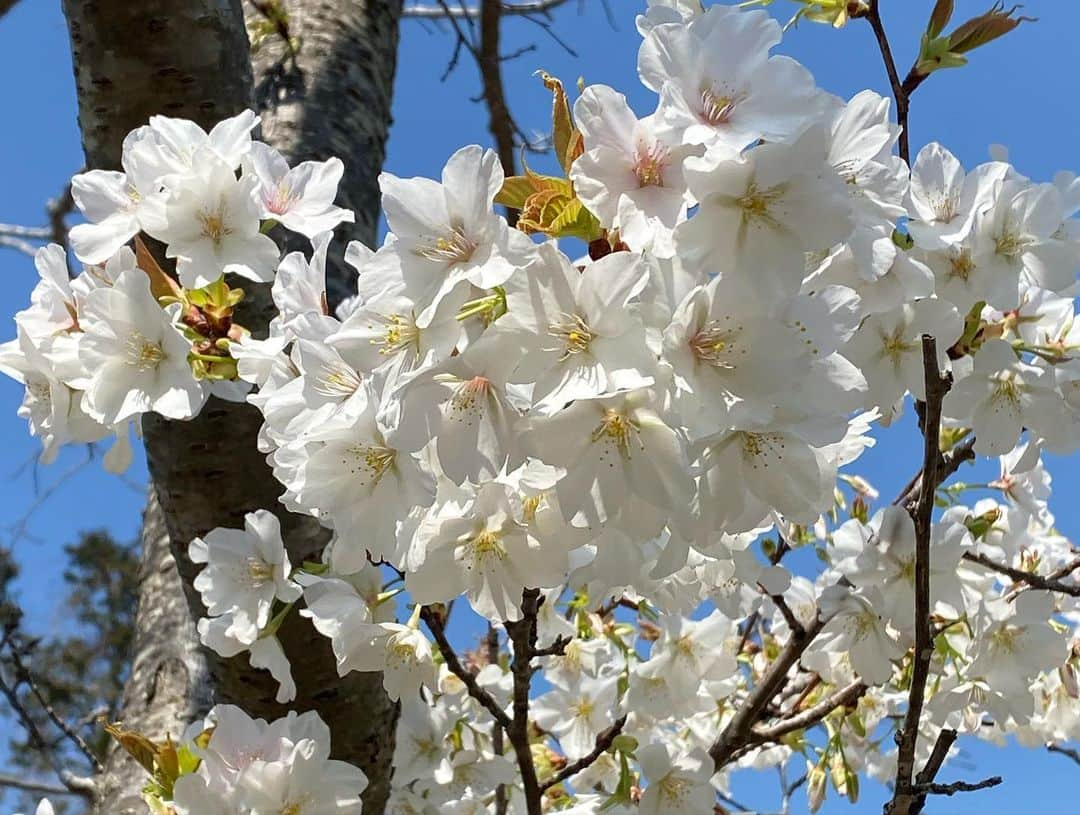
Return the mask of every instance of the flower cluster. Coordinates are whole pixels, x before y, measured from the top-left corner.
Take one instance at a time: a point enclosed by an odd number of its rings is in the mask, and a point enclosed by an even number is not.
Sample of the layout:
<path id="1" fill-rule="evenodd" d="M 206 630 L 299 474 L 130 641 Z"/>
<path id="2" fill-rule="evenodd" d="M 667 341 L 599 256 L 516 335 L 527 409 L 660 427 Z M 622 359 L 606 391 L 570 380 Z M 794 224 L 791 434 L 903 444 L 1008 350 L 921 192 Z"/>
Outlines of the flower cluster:
<path id="1" fill-rule="evenodd" d="M 263 813 L 318 813 L 328 815 L 359 815 L 361 808 L 359 796 L 367 785 L 367 779 L 359 769 L 343 762 L 330 759 L 330 730 L 316 713 L 290 714 L 269 724 L 261 719 L 252 719 L 236 706 L 218 706 L 211 711 L 206 720 L 191 726 L 181 745 L 181 752 L 194 758 L 198 770 L 182 774 L 175 782 L 172 794 L 172 806 L 177 815 L 259 815 Z"/>
<path id="2" fill-rule="evenodd" d="M 497 751 L 492 732 L 507 726 L 518 679 L 496 656 L 475 655 L 467 683 L 441 641 L 447 606 L 459 597 L 521 650 L 517 624 L 532 613 L 547 691 L 533 700 L 531 760 L 567 813 L 707 813 L 735 768 L 806 764 L 811 802 L 819 805 L 827 780 L 854 800 L 860 775 L 891 779 L 897 758 L 887 734 L 906 702 L 914 661 L 917 533 L 909 494 L 870 517 L 874 487 L 845 471 L 913 399 L 927 401 L 927 372 L 951 377 L 940 437 L 947 452 L 998 457 L 1002 473 L 972 507 L 961 502 L 967 483 L 941 489 L 944 510 L 930 529 L 933 673 L 920 750 L 945 728 L 986 738 L 1014 732 L 1033 742 L 1080 737 L 1076 592 L 1051 591 L 1080 566 L 1076 549 L 1054 530 L 1041 451 L 1070 452 L 1080 445 L 1080 344 L 1072 298 L 1080 256 L 1080 182 L 1071 173 L 1035 183 L 1000 157 L 967 171 L 944 146 L 928 144 L 910 167 L 892 152 L 899 135 L 888 101 L 868 90 L 844 102 L 819 89 L 803 65 L 773 52 L 782 30 L 765 12 L 680 0 L 653 1 L 640 18 L 639 79 L 658 96 L 656 111 L 641 119 L 614 88 L 587 86 L 572 106 L 557 79 L 543 77 L 555 96 L 555 153 L 565 175 L 505 177 L 495 153 L 470 146 L 451 155 L 439 181 L 382 174 L 379 185 L 390 234 L 376 252 L 354 241 L 344 256 L 358 274 L 357 295 L 328 314 L 325 275 L 332 228 L 353 216 L 333 206 L 341 162 L 288 164 L 251 136 L 253 113 L 227 120 L 207 134 L 190 123 L 157 117 L 126 139 L 123 172 L 77 176 L 73 194 L 89 222 L 71 233 L 85 270 L 69 284 L 63 251 L 50 246 L 37 259 L 42 279 L 0 363 L 28 387 L 23 409 L 50 456 L 63 442 L 99 440 L 145 411 L 192 419 L 209 394 L 246 399 L 263 414 L 259 445 L 284 490 L 283 509 L 315 517 L 334 534 L 320 562 L 291 566 L 275 516 L 264 509 L 247 516 L 245 530 L 216 529 L 190 544 L 207 617 L 198 624 L 203 643 L 227 657 L 244 652 L 281 682 L 280 701 L 294 698 L 289 662 L 274 634 L 293 608 L 331 641 L 339 672 L 380 671 L 390 697 L 401 700 L 391 813 L 489 813 L 500 795 L 525 812 L 517 762 Z M 309 716 L 266 725 L 221 708 L 196 770 L 177 781 L 172 805 L 183 813 L 356 812 L 363 776 L 327 759 L 325 727 Z M 272 284 L 276 316 L 262 339 L 232 324 L 226 273 Z M 738 715 L 797 635 L 804 642 L 762 723 L 742 731 Z M 270 220 L 312 239 L 312 253 L 279 254 L 263 229 Z M 140 231 L 163 243 L 180 281 L 171 281 L 152 260 L 126 246 Z M 819 565 L 785 568 L 780 559 L 798 548 L 817 553 Z M 493 210 L 497 202 L 522 210 L 517 229 Z M 585 239 L 582 257 L 567 256 L 562 238 Z M 588 757 L 580 773 L 565 780 L 559 770 Z M 419 627 L 421 616 L 440 641 L 435 648 Z"/>

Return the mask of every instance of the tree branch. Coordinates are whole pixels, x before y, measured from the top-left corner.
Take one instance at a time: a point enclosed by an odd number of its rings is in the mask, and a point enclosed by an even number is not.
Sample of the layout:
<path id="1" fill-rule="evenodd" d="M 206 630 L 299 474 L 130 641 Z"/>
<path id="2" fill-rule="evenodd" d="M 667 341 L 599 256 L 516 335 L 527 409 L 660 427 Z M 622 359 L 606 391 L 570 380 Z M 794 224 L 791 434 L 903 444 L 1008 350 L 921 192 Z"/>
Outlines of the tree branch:
<path id="1" fill-rule="evenodd" d="M 506 101 L 501 69 L 500 46 L 502 3 L 498 0 L 481 0 L 480 31 L 479 47 L 476 57 L 483 85 L 484 98 L 489 114 L 489 126 L 506 177 L 516 175 L 515 160 L 514 125 Z"/>
<path id="2" fill-rule="evenodd" d="M 793 631 L 785 647 L 710 748 L 709 753 L 713 760 L 716 770 L 720 770 L 737 755 L 740 750 L 753 740 L 752 728 L 759 720 L 771 701 L 785 684 L 788 673 L 811 643 L 825 626 L 827 619 L 822 618 L 819 612 L 812 624 L 801 631 Z"/>
<path id="3" fill-rule="evenodd" d="M 22 660 L 17 648 L 9 640 L 8 645 L 9 652 L 16 668 L 16 680 L 26 684 L 48 717 L 53 723 L 76 748 L 86 757 L 96 773 L 104 773 L 104 768 L 99 759 L 82 737 L 63 720 L 44 696 L 34 679 Z"/>
<path id="4" fill-rule="evenodd" d="M 1080 585 L 1065 583 L 1058 579 L 1041 576 L 997 562 L 982 554 L 971 552 L 965 552 L 962 558 L 1008 577 L 1015 582 L 1023 582 L 1032 588 L 1059 593 L 1074 597 L 1080 597 Z"/>
<path id="5" fill-rule="evenodd" d="M 925 393 L 923 420 L 924 452 L 922 474 L 917 502 L 911 512 L 915 528 L 915 571 L 914 582 L 915 596 L 914 611 L 915 639 L 911 682 L 906 715 L 899 736 L 896 782 L 893 799 L 885 806 L 886 815 L 911 815 L 918 799 L 915 789 L 914 768 L 918 735 L 933 649 L 930 586 L 930 547 L 932 515 L 942 459 L 940 449 L 940 426 L 943 400 L 951 385 L 951 379 L 941 375 L 938 365 L 936 340 L 931 336 L 923 335 L 922 346 Z M 876 12 L 876 2 L 871 11 Z"/>
<path id="6" fill-rule="evenodd" d="M 404 7 L 402 11 L 402 17 L 417 19 L 480 18 L 483 13 L 483 2 L 481 6 L 469 6 L 445 7 L 417 4 Z M 545 14 L 565 4 L 569 0 L 533 0 L 533 2 L 514 3 L 504 2 L 497 2 L 500 14 L 506 16 L 524 16 L 532 14 Z"/>
<path id="7" fill-rule="evenodd" d="M 498 705 L 493 697 L 477 683 L 474 675 L 464 667 L 446 636 L 442 619 L 429 605 L 421 608 L 421 617 L 431 632 L 449 670 L 463 682 L 470 696 L 489 712 L 500 726 L 509 731 L 512 721 Z"/>
<path id="8" fill-rule="evenodd" d="M 488 664 L 498 664 L 500 651 L 499 633 L 495 626 L 489 623 L 484 645 Z M 508 801 L 505 784 L 499 784 L 495 791 L 495 815 L 507 815 Z M 500 723 L 497 721 L 492 727 L 492 740 L 493 752 L 501 757 L 504 753 L 504 731 Z"/>
<path id="9" fill-rule="evenodd" d="M 885 29 L 880 16 L 879 7 L 879 0 L 870 0 L 866 18 L 870 24 L 877 41 L 886 69 L 896 106 L 898 123 L 901 129 L 898 146 L 900 156 L 910 167 L 910 147 L 908 131 L 909 94 L 899 76 Z"/>
<path id="10" fill-rule="evenodd" d="M 92 800 L 96 790 L 96 784 L 92 778 L 79 777 L 60 765 L 40 730 L 18 696 L 15 685 L 10 684 L 0 673 L 0 692 L 7 700 L 22 725 L 26 730 L 31 743 L 49 762 L 60 781 L 69 792 Z"/>
<path id="11" fill-rule="evenodd" d="M 522 618 L 517 621 L 503 623 L 512 642 L 514 654 L 511 666 L 513 677 L 513 718 L 507 732 L 517 758 L 528 815 L 542 815 L 542 790 L 539 784 L 529 742 L 529 694 L 533 670 L 531 662 L 536 651 L 537 635 L 537 618 L 541 597 L 538 589 L 524 589 L 522 597 Z"/>
<path id="12" fill-rule="evenodd" d="M 1045 746 L 1049 752 L 1056 753 L 1066 756 L 1079 765 L 1080 765 L 1080 750 L 1066 747 L 1056 743 L 1049 743 Z"/>
<path id="13" fill-rule="evenodd" d="M 787 734 L 808 728 L 818 723 L 834 710 L 841 707 L 849 707 L 865 694 L 868 688 L 861 680 L 857 680 L 835 692 L 816 704 L 771 726 L 763 728 L 755 728 L 752 732 L 753 740 L 759 743 L 777 742 Z"/>
<path id="14" fill-rule="evenodd" d="M 1001 784 L 1003 780 L 1000 776 L 994 776 L 975 783 L 960 781 L 945 784 L 933 783 L 917 787 L 922 794 L 929 794 L 951 796 L 959 792 L 970 792 L 990 788 Z"/>
<path id="15" fill-rule="evenodd" d="M 612 725 L 597 736 L 593 750 L 581 758 L 567 765 L 554 776 L 540 785 L 540 792 L 542 793 L 588 768 L 604 753 L 609 749 L 615 740 L 621 733 L 628 717 L 624 715 L 615 721 Z"/>
<path id="16" fill-rule="evenodd" d="M 939 466 L 937 470 L 935 489 L 940 486 L 959 469 L 962 464 L 976 459 L 974 448 L 977 439 L 972 435 L 957 446 L 939 462 Z M 905 487 L 893 502 L 893 506 L 904 506 L 909 512 L 913 511 L 914 505 L 921 491 L 923 470 L 919 471 Z"/>
<path id="17" fill-rule="evenodd" d="M 957 738 L 957 731 L 949 729 L 943 729 L 939 734 L 928 760 L 916 778 L 916 787 L 921 789 L 933 783 Z M 911 806 L 911 815 L 918 815 L 922 812 L 927 796 L 926 792 L 921 792 Z"/>
<path id="18" fill-rule="evenodd" d="M 82 795 L 82 793 L 76 792 L 64 786 L 41 782 L 5 773 L 0 773 L 0 787 L 3 787 L 50 796 L 67 796 Z"/>

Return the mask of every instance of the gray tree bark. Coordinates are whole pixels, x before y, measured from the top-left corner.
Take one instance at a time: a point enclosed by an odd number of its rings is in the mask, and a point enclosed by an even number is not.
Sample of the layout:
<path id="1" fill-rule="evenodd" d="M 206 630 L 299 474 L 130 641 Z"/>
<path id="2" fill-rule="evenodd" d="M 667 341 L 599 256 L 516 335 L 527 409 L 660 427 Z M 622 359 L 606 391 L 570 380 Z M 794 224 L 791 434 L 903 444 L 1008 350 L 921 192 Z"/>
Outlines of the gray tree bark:
<path id="1" fill-rule="evenodd" d="M 300 39 L 299 53 L 286 56 L 283 42 L 269 41 L 256 57 L 254 84 L 241 0 L 63 0 L 71 35 L 84 147 L 89 167 L 117 168 L 123 136 L 155 113 L 191 118 L 206 127 L 251 105 L 256 93 L 263 113 L 264 137 L 294 161 L 341 156 L 348 167 L 339 199 L 357 213 L 357 223 L 347 234 L 373 244 L 378 213 L 377 175 L 383 160 L 395 63 L 400 0 L 325 0 L 288 3 L 290 35 Z M 124 723 L 160 737 L 206 710 L 211 701 L 236 703 L 253 715 L 273 719 L 285 712 L 275 701 L 276 685 L 267 673 L 250 669 L 245 655 L 227 661 L 197 646 L 191 618 L 204 612 L 192 583 L 196 570 L 186 555 L 189 540 L 218 526 L 241 527 L 244 514 L 261 507 L 278 512 L 293 563 L 314 556 L 326 542 L 325 534 L 313 520 L 285 513 L 276 500 L 282 491 L 254 445 L 261 418 L 252 407 L 212 400 L 192 422 L 169 422 L 147 415 L 143 427 L 153 486 L 146 519 L 148 544 L 145 550 L 132 682 L 124 696 Z M 291 709 L 316 709 L 333 729 L 333 756 L 360 765 L 370 778 L 364 811 L 381 813 L 389 790 L 396 708 L 383 693 L 379 674 L 353 674 L 339 680 L 328 642 L 294 614 L 278 633 L 292 664 L 299 694 Z M 96 815 L 142 815 L 137 793 L 143 782 L 134 765 L 116 750 L 109 757 Z M 250 295 L 240 321 L 259 335 L 273 313 L 267 290 L 245 286 Z M 349 286 L 339 254 L 329 270 L 331 294 L 340 296 Z M 182 589 L 187 604 L 174 602 Z"/>

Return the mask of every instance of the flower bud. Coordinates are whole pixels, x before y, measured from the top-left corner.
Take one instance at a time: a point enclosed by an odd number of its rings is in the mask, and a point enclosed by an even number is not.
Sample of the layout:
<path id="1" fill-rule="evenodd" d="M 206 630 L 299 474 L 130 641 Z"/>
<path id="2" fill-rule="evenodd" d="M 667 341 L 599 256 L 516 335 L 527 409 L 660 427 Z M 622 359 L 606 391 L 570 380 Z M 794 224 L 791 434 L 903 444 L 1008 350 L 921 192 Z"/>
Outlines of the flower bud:
<path id="1" fill-rule="evenodd" d="M 1005 11 L 1003 1 L 999 0 L 989 11 L 962 24 L 949 37 L 949 51 L 956 54 L 967 53 L 1008 33 L 1024 22 L 1034 22 L 1036 18 L 1012 15 L 1022 6 L 1018 5 Z"/>
<path id="2" fill-rule="evenodd" d="M 810 813 L 816 813 L 820 808 L 824 802 L 826 796 L 827 786 L 827 774 L 819 764 L 813 768 L 809 774 L 807 789 L 808 806 Z"/>

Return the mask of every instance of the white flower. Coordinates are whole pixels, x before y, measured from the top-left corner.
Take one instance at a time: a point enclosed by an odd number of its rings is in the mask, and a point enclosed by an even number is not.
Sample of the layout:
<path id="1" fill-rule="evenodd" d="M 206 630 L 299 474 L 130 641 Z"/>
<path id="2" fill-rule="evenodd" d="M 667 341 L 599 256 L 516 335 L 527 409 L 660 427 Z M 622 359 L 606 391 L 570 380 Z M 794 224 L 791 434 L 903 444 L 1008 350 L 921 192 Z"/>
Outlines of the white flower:
<path id="1" fill-rule="evenodd" d="M 211 790 L 207 782 L 202 776 L 192 773 L 187 773 L 178 778 L 173 789 L 172 804 L 179 815 L 235 815 L 236 811 L 235 803 L 223 792 Z"/>
<path id="2" fill-rule="evenodd" d="M 160 151 L 159 162 L 173 174 L 184 174 L 198 166 L 200 153 L 209 151 L 233 171 L 237 170 L 252 148 L 251 130 L 260 122 L 257 114 L 251 110 L 246 110 L 234 116 L 221 120 L 207 133 L 193 121 L 157 115 L 150 117 L 149 125 Z"/>
<path id="3" fill-rule="evenodd" d="M 582 134 L 586 152 L 575 161 L 570 173 L 577 195 L 590 211 L 609 227 L 618 219 L 620 199 L 624 197 L 647 218 L 656 218 L 666 229 L 673 229 L 685 211 L 687 203 L 686 186 L 682 172 L 682 159 L 694 152 L 694 147 L 656 134 L 653 117 L 638 120 L 630 108 L 625 97 L 607 86 L 594 85 L 585 89 L 574 106 L 575 122 Z"/>
<path id="4" fill-rule="evenodd" d="M 401 702 L 401 711 L 398 721 L 393 762 L 395 778 L 405 785 L 414 780 L 431 778 L 436 771 L 449 772 L 449 752 L 446 743 L 456 725 L 445 707 L 433 706 L 418 698 L 404 697 Z"/>
<path id="5" fill-rule="evenodd" d="M 711 149 L 738 151 L 761 138 L 771 142 L 786 140 L 802 131 L 822 110 L 824 99 L 808 70 L 789 57 L 769 56 L 769 50 L 781 40 L 780 26 L 764 10 L 744 11 L 718 3 L 687 24 L 675 23 L 655 26 L 649 30 L 639 51 L 638 68 L 643 84 L 661 95 L 657 119 L 683 143 L 702 144 Z"/>
<path id="6" fill-rule="evenodd" d="M 328 759 L 329 745 L 322 745 L 310 739 L 302 739 L 279 761 L 253 761 L 239 781 L 239 796 L 252 815 L 264 813 L 296 815 L 360 815 L 362 810 L 360 795 L 367 786 L 367 778 L 360 769 L 344 762 Z"/>
<path id="7" fill-rule="evenodd" d="M 384 634 L 372 644 L 381 646 L 380 660 L 374 664 L 378 666 L 369 670 L 382 670 L 384 687 L 391 699 L 397 700 L 403 697 L 416 696 L 423 686 L 433 690 L 437 687 L 438 671 L 434 662 L 430 641 L 418 630 L 414 622 L 409 624 L 385 623 L 379 624 Z"/>
<path id="8" fill-rule="evenodd" d="M 647 10 L 645 14 L 636 16 L 636 24 L 639 32 L 644 36 L 654 27 L 666 23 L 679 22 L 687 22 L 704 13 L 701 0 L 647 0 Z"/>
<path id="9" fill-rule="evenodd" d="M 853 668 L 867 683 L 877 685 L 887 683 L 892 675 L 892 660 L 899 659 L 904 652 L 889 632 L 882 612 L 884 605 L 880 591 L 874 586 L 857 593 L 841 586 L 830 586 L 822 595 L 820 603 L 820 615 L 829 620 L 818 640 L 817 647 L 831 653 L 847 653 Z"/>
<path id="10" fill-rule="evenodd" d="M 296 688 L 292 675 L 290 662 L 276 636 L 263 634 L 252 642 L 245 642 L 228 632 L 243 629 L 233 618 L 235 612 L 229 612 L 221 616 L 200 619 L 197 625 L 201 643 L 225 658 L 231 658 L 245 652 L 249 653 L 249 661 L 252 667 L 266 669 L 279 684 L 276 700 L 280 703 L 292 701 L 296 696 Z"/>
<path id="11" fill-rule="evenodd" d="M 1002 293 L 986 301 L 998 309 L 1013 309 L 1021 302 L 1020 286 L 1034 285 L 1060 293 L 1076 281 L 1077 249 L 1056 236 L 1064 221 L 1064 202 L 1060 191 L 1052 184 L 1031 184 L 1024 181 L 1006 179 L 997 185 L 997 197 L 992 207 L 977 217 L 973 231 L 976 251 L 976 263 L 986 266 L 988 274 L 1000 282 L 987 295 Z"/>
<path id="12" fill-rule="evenodd" d="M 680 258 L 694 268 L 723 276 L 746 275 L 753 269 L 755 285 L 766 294 L 790 295 L 798 291 L 805 272 L 805 253 L 826 249 L 850 236 L 853 225 L 849 195 L 837 172 L 825 162 L 824 132 L 814 126 L 793 143 L 765 143 L 740 156 L 727 157 L 717 161 L 708 157 L 687 159 L 684 166 L 689 189 L 700 203 L 696 214 L 676 229 L 675 240 Z"/>
<path id="13" fill-rule="evenodd" d="M 925 334 L 935 338 L 938 371 L 948 368 L 947 350 L 962 336 L 963 320 L 953 305 L 943 300 L 926 298 L 885 313 L 872 315 L 866 319 L 841 352 L 861 370 L 868 383 L 867 407 L 876 406 L 886 411 L 908 391 L 917 399 L 923 399 L 925 392 L 925 374 L 921 336 Z"/>
<path id="14" fill-rule="evenodd" d="M 493 332 L 484 335 L 464 352 L 418 374 L 401 387 L 401 434 L 414 434 L 411 445 L 418 448 L 435 438 L 439 461 L 445 474 L 458 484 L 468 480 L 474 483 L 497 476 L 505 468 L 514 469 L 521 463 L 516 430 L 521 411 L 510 401 L 506 384 L 507 376 L 517 362 L 517 356 L 509 348 L 505 338 Z M 517 402 L 526 401 L 519 395 Z"/>
<path id="15" fill-rule="evenodd" d="M 692 487 L 682 438 L 657 414 L 651 391 L 643 389 L 601 399 L 580 399 L 552 416 L 535 418 L 528 422 L 522 436 L 522 445 L 527 452 L 549 464 L 565 468 L 566 474 L 555 487 L 566 521 L 599 524 L 616 517 L 629 500 L 636 499 L 678 520 L 688 520 Z"/>
<path id="16" fill-rule="evenodd" d="M 338 330 L 327 338 L 326 342 L 355 364 L 359 371 L 370 371 L 385 366 L 393 371 L 392 379 L 423 367 L 436 365 L 448 359 L 462 336 L 462 323 L 455 318 L 469 293 L 466 285 L 444 297 L 436 308 L 428 314 L 423 326 L 419 325 L 420 306 L 404 292 L 406 287 L 395 255 L 385 247 L 363 262 L 358 285 L 362 291 L 359 301 L 345 319 Z M 352 242 L 345 257 L 360 255 L 359 245 Z"/>
<path id="17" fill-rule="evenodd" d="M 54 815 L 54 810 L 51 803 L 48 799 L 42 799 L 39 803 L 35 811 L 35 815 Z"/>
<path id="18" fill-rule="evenodd" d="M 354 419 L 312 429 L 298 475 L 302 480 L 296 484 L 297 500 L 303 507 L 318 511 L 323 519 L 336 530 L 339 542 L 333 547 L 331 563 L 335 571 L 346 573 L 358 570 L 365 561 L 368 550 L 377 558 L 394 558 L 397 525 L 414 507 L 430 505 L 434 497 L 434 485 L 430 474 L 424 470 L 412 450 L 399 448 L 390 416 L 379 412 L 379 399 L 371 391 L 362 412 Z"/>
<path id="19" fill-rule="evenodd" d="M 640 257 L 628 252 L 615 252 L 586 267 L 584 272 L 577 271 L 559 251 L 549 244 L 541 248 L 541 262 L 529 269 L 528 290 L 512 300 L 508 294 L 509 311 L 496 326 L 513 334 L 528 349 L 511 380 L 533 383 L 533 404 L 543 412 L 554 411 L 571 401 L 650 385 L 651 360 L 640 319 L 627 307 L 628 301 L 642 290 L 646 281 L 646 267 Z"/>
<path id="20" fill-rule="evenodd" d="M 567 688 L 557 688 L 532 701 L 531 706 L 533 717 L 538 726 L 555 735 L 563 752 L 571 760 L 583 757 L 595 749 L 597 736 L 609 727 L 617 716 L 616 708 L 618 676 L 598 678 L 583 676 L 573 685 Z"/>
<path id="21" fill-rule="evenodd" d="M 781 420 L 771 425 L 734 430 L 703 441 L 704 448 L 700 456 L 699 511 L 702 525 L 700 535 L 722 530 L 732 534 L 756 529 L 773 509 L 790 520 L 799 523 L 813 523 L 831 504 L 837 464 L 830 461 L 823 446 L 815 445 L 785 427 L 785 423 Z"/>
<path id="22" fill-rule="evenodd" d="M 684 700 L 696 697 L 701 681 L 726 679 L 737 671 L 737 663 L 727 640 L 734 632 L 734 622 L 719 611 L 715 611 L 703 620 L 693 621 L 676 614 L 665 616 L 662 635 L 654 644 L 648 660 L 639 664 L 634 671 L 636 676 L 645 679 L 662 679 L 667 683 L 674 699 Z"/>
<path id="23" fill-rule="evenodd" d="M 207 396 L 206 384 L 195 380 L 188 362 L 190 344 L 172 324 L 169 313 L 160 307 L 151 293 L 148 277 L 138 269 L 121 273 L 111 287 L 101 287 L 90 291 L 82 305 L 79 324 L 84 333 L 78 339 L 77 354 L 85 374 L 69 384 L 85 391 L 82 406 L 91 417 L 107 425 L 113 425 L 151 410 L 171 419 L 189 419 L 197 415 Z"/>
<path id="24" fill-rule="evenodd" d="M 713 772 L 713 761 L 703 749 L 696 748 L 687 753 L 672 755 L 670 749 L 662 743 L 651 743 L 637 750 L 636 755 L 640 768 L 649 782 L 642 794 L 638 809 L 641 815 L 701 815 L 710 811 L 714 806 L 715 794 L 709 782 Z"/>
<path id="25" fill-rule="evenodd" d="M 16 313 L 15 320 L 17 324 L 38 347 L 48 351 L 54 338 L 77 329 L 77 311 L 76 298 L 72 289 L 65 249 L 57 244 L 50 244 L 37 251 L 34 257 L 35 268 L 40 278 L 31 293 L 31 306 Z"/>
<path id="26" fill-rule="evenodd" d="M 273 240 L 260 232 L 259 208 L 254 197 L 256 181 L 252 175 L 236 176 L 231 168 L 212 151 L 205 150 L 198 155 L 191 173 L 178 179 L 165 206 L 166 224 L 150 233 L 167 244 L 166 256 L 177 259 L 177 273 L 184 287 L 202 287 L 215 282 L 222 274 L 233 273 L 254 281 L 270 282 L 278 261 L 278 249 Z"/>
<path id="27" fill-rule="evenodd" d="M 983 455 L 1000 455 L 1012 450 L 1025 427 L 1035 430 L 1048 439 L 1059 438 L 1065 424 L 1063 400 L 1056 390 L 1053 372 L 1023 362 L 1006 341 L 992 339 L 985 342 L 976 354 L 972 372 L 954 384 L 944 400 L 943 411 L 947 416 L 972 423 L 976 435 L 975 450 Z"/>
<path id="28" fill-rule="evenodd" d="M 968 677 L 985 679 L 988 685 L 996 691 L 1005 695 L 1024 696 L 1030 693 L 1030 683 L 1039 672 L 1055 669 L 1064 663 L 1067 657 L 1067 638 L 1051 626 L 1050 620 L 1054 612 L 1054 596 L 1048 592 L 1028 590 L 1022 592 L 1013 600 L 999 600 L 987 604 L 987 624 L 976 640 L 976 656 L 965 672 Z"/>
<path id="29" fill-rule="evenodd" d="M 418 305 L 418 324 L 426 325 L 442 299 L 466 282 L 485 290 L 501 285 L 518 269 L 527 264 L 534 251 L 531 241 L 519 231 L 509 229 L 504 219 L 492 212 L 493 200 L 504 182 L 502 167 L 494 151 L 472 146 L 458 150 L 448 161 L 442 173 L 442 184 L 424 178 L 402 179 L 384 172 L 379 179 L 385 215 L 395 239 L 392 245 L 400 260 L 406 295 Z"/>
<path id="30" fill-rule="evenodd" d="M 792 381 L 803 374 L 810 355 L 815 351 L 802 324 L 793 329 L 787 326 L 774 304 L 757 297 L 752 289 L 738 281 L 716 279 L 691 291 L 675 310 L 663 335 L 663 359 L 673 369 L 676 401 L 681 420 L 687 427 L 691 438 L 714 434 L 717 428 L 750 416 L 768 418 L 780 394 L 790 388 Z"/>
<path id="31" fill-rule="evenodd" d="M 996 186 L 1005 176 L 1009 168 L 1004 162 L 992 162 L 981 165 L 967 175 L 955 156 L 938 142 L 932 142 L 921 149 L 912 167 L 908 207 L 911 217 L 907 228 L 918 246 L 927 250 L 942 249 L 961 243 L 971 230 L 975 217 L 988 208 L 994 199 Z"/>
<path id="32" fill-rule="evenodd" d="M 200 593 L 209 615 L 219 616 L 232 611 L 232 625 L 225 633 L 246 642 L 253 642 L 269 622 L 274 600 L 290 604 L 300 598 L 301 588 L 290 578 L 291 566 L 281 537 L 280 524 L 273 513 L 261 509 L 244 516 L 245 530 L 216 528 L 202 538 L 194 538 L 188 551 L 192 562 L 207 566 L 195 579 L 193 585 Z"/>
<path id="33" fill-rule="evenodd" d="M 884 603 L 879 610 L 892 626 L 910 640 L 914 635 L 914 621 L 912 616 L 915 600 L 915 560 L 916 540 L 914 524 L 908 512 L 900 507 L 892 506 L 879 511 L 866 527 L 854 518 L 840 526 L 832 535 L 837 552 L 852 556 L 850 561 L 837 562 L 837 568 L 858 588 L 878 587 Z M 965 608 L 957 571 L 962 554 L 972 543 L 965 525 L 958 523 L 939 523 L 932 526 L 930 569 L 931 611 L 954 617 Z"/>
<path id="34" fill-rule="evenodd" d="M 28 421 L 31 435 L 40 437 L 42 445 L 41 462 L 46 465 L 52 462 L 63 445 L 69 443 L 85 443 L 97 441 L 108 435 L 108 429 L 87 415 L 82 406 L 82 394 L 63 383 L 50 360 L 43 355 L 19 326 L 17 339 L 0 344 L 0 371 L 24 385 L 24 395 L 17 414 Z"/>
<path id="35" fill-rule="evenodd" d="M 305 318 L 317 319 L 326 315 L 327 304 L 325 267 L 328 248 L 333 236 L 330 231 L 316 235 L 312 240 L 312 253 L 310 261 L 300 252 L 290 252 L 280 261 L 271 289 L 272 297 L 278 312 L 271 321 L 270 330 L 271 337 L 283 332 L 290 336 L 294 335 L 297 322 Z"/>
<path id="36" fill-rule="evenodd" d="M 528 528 L 522 521 L 522 509 L 517 495 L 506 485 L 489 481 L 478 488 L 474 497 L 463 492 L 461 500 L 448 502 L 435 510 L 420 523 L 407 563 L 406 586 L 416 603 L 446 602 L 464 591 L 476 612 L 494 621 L 520 620 L 520 604 L 524 588 L 551 588 L 561 584 L 567 571 L 566 550 L 557 544 L 542 545 L 529 534 Z"/>
<path id="37" fill-rule="evenodd" d="M 262 209 L 261 218 L 276 220 L 288 229 L 313 239 L 321 233 L 332 230 L 341 223 L 353 223 L 354 213 L 333 205 L 345 166 L 339 158 L 332 158 L 322 162 L 305 161 L 291 168 L 280 153 L 264 143 L 252 142 L 250 153 L 250 168 L 258 180 L 258 199 Z"/>
<path id="38" fill-rule="evenodd" d="M 124 139 L 121 160 L 124 172 L 95 170 L 73 176 L 71 188 L 72 198 L 89 223 L 75 225 L 70 231 L 70 241 L 76 256 L 86 264 L 103 264 L 141 230 L 148 230 L 160 225 L 164 214 L 165 193 L 161 190 L 160 177 L 169 167 L 161 161 L 159 140 L 151 128 L 144 126 L 133 131 Z"/>

